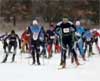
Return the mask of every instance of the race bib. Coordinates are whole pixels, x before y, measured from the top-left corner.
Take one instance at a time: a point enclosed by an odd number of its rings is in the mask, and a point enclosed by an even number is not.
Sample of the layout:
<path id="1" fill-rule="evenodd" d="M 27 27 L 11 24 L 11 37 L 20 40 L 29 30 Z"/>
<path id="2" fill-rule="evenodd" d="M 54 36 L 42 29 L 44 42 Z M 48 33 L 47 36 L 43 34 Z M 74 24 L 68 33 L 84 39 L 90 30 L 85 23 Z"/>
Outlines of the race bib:
<path id="1" fill-rule="evenodd" d="M 39 40 L 42 41 L 45 39 L 43 37 L 39 37 Z"/>
<path id="2" fill-rule="evenodd" d="M 38 38 L 39 33 L 38 32 L 34 32 L 33 35 L 33 39 L 35 40 L 39 39 Z"/>
<path id="3" fill-rule="evenodd" d="M 79 37 L 82 35 L 78 32 L 75 32 L 75 35 Z"/>
<path id="4" fill-rule="evenodd" d="M 88 41 L 92 40 L 88 38 L 87 41 Z"/>
<path id="5" fill-rule="evenodd" d="M 69 28 L 64 28 L 63 31 L 65 33 L 69 33 Z"/>
<path id="6" fill-rule="evenodd" d="M 50 39 L 54 39 L 56 37 L 54 36 L 50 36 Z"/>
<path id="7" fill-rule="evenodd" d="M 15 39 L 11 39 L 10 41 L 15 41 Z"/>

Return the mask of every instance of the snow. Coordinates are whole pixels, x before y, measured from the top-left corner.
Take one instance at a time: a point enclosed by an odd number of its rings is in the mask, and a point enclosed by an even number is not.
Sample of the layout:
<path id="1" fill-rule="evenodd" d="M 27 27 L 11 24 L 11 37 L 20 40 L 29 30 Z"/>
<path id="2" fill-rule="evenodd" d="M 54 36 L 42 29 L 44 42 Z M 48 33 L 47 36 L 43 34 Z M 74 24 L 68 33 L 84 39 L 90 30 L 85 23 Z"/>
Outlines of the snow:
<path id="1" fill-rule="evenodd" d="M 0 81 L 100 81 L 100 62 L 99 64 L 100 60 L 100 56 L 97 50 L 96 48 L 95 50 L 95 44 L 92 52 L 97 53 L 89 58 L 88 57 L 86 62 L 82 61 L 82 59 L 79 59 L 81 64 L 83 64 L 77 67 L 75 64 L 71 64 L 70 61 L 70 59 L 67 59 L 66 62 L 67 62 L 66 69 L 60 70 L 58 70 L 60 59 L 60 54 L 53 54 L 53 57 L 50 59 L 43 59 L 45 58 L 41 57 L 40 61 L 41 59 L 41 64 L 40 66 L 36 65 L 31 65 L 32 60 L 27 58 L 28 57 L 30 57 L 30 54 L 22 54 L 21 56 L 21 52 L 20 54 L 19 49 L 17 50 L 16 61 L 14 63 L 10 63 L 12 54 L 10 54 L 8 59 L 7 63 L 0 63 L 0 77 Z M 2 47 L 2 43 L 0 41 L 0 62 L 3 60 L 4 54 Z M 99 40 L 99 46 L 100 44 L 100 38 Z"/>

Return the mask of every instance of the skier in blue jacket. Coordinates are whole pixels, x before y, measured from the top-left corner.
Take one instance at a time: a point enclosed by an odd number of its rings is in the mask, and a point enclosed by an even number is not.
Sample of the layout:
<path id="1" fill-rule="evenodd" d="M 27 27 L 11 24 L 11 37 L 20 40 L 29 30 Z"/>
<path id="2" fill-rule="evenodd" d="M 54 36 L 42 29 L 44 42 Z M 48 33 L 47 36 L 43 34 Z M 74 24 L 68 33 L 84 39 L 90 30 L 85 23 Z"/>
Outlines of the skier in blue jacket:
<path id="1" fill-rule="evenodd" d="M 92 53 L 93 55 L 92 50 L 92 43 L 93 45 L 92 40 L 93 36 L 89 29 L 86 29 L 85 34 L 84 32 L 83 38 L 85 42 L 85 53 L 87 50 L 88 45 L 89 47 L 89 52 L 88 56 L 90 56 Z"/>
<path id="2" fill-rule="evenodd" d="M 77 47 L 79 50 L 80 54 L 85 62 L 86 59 L 85 58 L 85 51 L 83 47 L 84 47 L 83 35 L 85 31 L 85 28 L 82 26 L 81 25 L 80 21 L 76 21 L 75 26 L 76 24 L 76 31 L 75 35 L 76 35 L 78 40 L 77 41 Z"/>
<path id="3" fill-rule="evenodd" d="M 43 37 L 42 36 L 44 35 L 40 34 L 43 32 L 41 32 L 42 30 L 42 26 L 39 25 L 37 21 L 38 20 L 33 20 L 32 24 L 28 27 L 28 31 L 30 35 L 30 42 L 31 52 L 33 63 L 31 64 L 35 64 L 36 59 L 37 60 L 37 64 L 40 65 L 40 59 L 39 61 L 40 55 L 40 42 L 41 42 Z"/>

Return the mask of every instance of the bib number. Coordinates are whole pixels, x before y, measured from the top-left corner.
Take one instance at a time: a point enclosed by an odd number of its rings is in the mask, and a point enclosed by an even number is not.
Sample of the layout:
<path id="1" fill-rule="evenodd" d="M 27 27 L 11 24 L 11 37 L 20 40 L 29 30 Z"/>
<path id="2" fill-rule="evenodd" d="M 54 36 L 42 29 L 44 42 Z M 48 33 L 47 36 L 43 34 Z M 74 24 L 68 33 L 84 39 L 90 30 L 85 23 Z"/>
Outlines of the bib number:
<path id="1" fill-rule="evenodd" d="M 69 28 L 64 28 L 63 31 L 65 33 L 69 33 Z"/>
<path id="2" fill-rule="evenodd" d="M 38 39 L 38 35 L 39 33 L 34 32 L 33 35 L 33 39 L 36 40 Z"/>
<path id="3" fill-rule="evenodd" d="M 11 41 L 15 41 L 15 39 L 11 39 Z"/>
<path id="4" fill-rule="evenodd" d="M 54 39 L 56 37 L 54 36 L 50 36 L 50 39 Z"/>
<path id="5" fill-rule="evenodd" d="M 92 39 L 87 39 L 87 41 L 90 41 Z"/>

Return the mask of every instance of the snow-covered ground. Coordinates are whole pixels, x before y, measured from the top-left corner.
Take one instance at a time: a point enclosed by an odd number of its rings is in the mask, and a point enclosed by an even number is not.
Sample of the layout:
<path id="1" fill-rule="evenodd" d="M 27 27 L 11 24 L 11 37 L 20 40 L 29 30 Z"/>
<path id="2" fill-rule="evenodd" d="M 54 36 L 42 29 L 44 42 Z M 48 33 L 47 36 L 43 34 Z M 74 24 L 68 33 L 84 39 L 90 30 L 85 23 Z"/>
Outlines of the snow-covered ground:
<path id="1" fill-rule="evenodd" d="M 16 62 L 14 63 L 10 63 L 11 59 L 11 55 L 12 56 L 10 53 L 7 63 L 2 64 L 1 62 L 0 65 L 0 81 L 100 81 L 100 55 L 97 50 L 96 48 L 95 50 L 95 46 L 94 44 L 93 52 L 97 54 L 92 56 L 93 57 L 87 58 L 87 61 L 85 62 L 80 59 L 80 63 L 83 64 L 77 67 L 74 63 L 73 66 L 70 62 L 70 59 L 66 60 L 67 63 L 66 68 L 67 69 L 59 70 L 58 70 L 60 59 L 60 54 L 55 54 L 54 53 L 53 58 L 49 59 L 43 59 L 41 56 L 41 64 L 40 66 L 36 65 L 31 65 L 32 60 L 27 58 L 28 57 L 31 55 L 27 54 L 23 54 L 22 57 L 18 49 L 16 57 Z M 2 43 L 0 43 L 0 63 L 3 59 L 4 55 L 2 47 Z M 99 40 L 99 46 L 100 44 L 100 38 Z"/>

